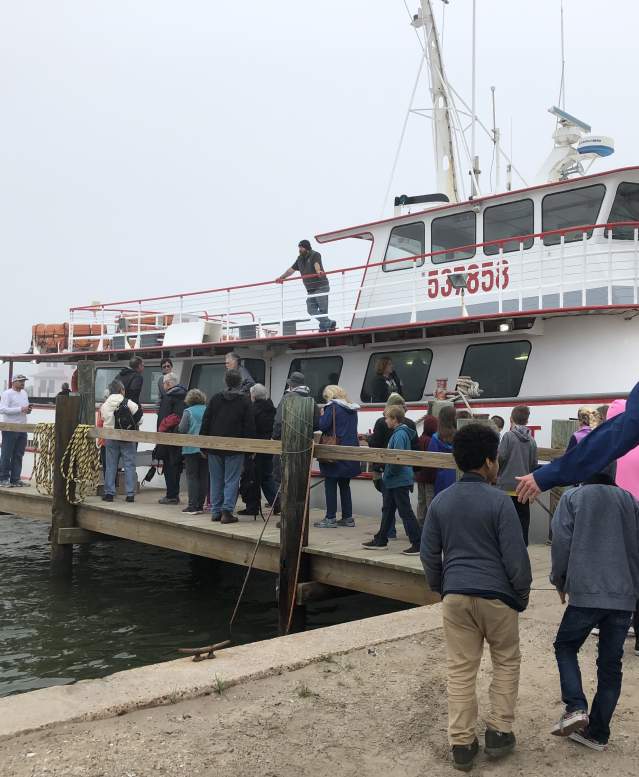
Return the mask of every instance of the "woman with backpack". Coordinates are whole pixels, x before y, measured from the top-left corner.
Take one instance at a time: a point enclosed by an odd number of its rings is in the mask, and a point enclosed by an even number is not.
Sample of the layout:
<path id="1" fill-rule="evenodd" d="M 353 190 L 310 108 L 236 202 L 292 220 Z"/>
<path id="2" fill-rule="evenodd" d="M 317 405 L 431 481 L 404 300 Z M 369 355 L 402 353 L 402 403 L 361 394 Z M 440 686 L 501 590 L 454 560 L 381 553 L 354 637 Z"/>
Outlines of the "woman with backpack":
<path id="1" fill-rule="evenodd" d="M 137 476 L 135 463 L 136 451 L 136 443 L 109 439 L 105 441 L 106 457 L 106 465 L 103 502 L 113 502 L 116 491 L 116 480 L 120 456 L 122 458 L 125 477 L 126 501 L 130 503 L 134 502 L 137 485 Z M 105 400 L 100 409 L 104 428 L 129 430 L 135 429 L 142 414 L 141 410 L 135 402 L 125 399 L 125 386 L 120 380 L 114 380 L 109 387 L 109 395 Z"/>

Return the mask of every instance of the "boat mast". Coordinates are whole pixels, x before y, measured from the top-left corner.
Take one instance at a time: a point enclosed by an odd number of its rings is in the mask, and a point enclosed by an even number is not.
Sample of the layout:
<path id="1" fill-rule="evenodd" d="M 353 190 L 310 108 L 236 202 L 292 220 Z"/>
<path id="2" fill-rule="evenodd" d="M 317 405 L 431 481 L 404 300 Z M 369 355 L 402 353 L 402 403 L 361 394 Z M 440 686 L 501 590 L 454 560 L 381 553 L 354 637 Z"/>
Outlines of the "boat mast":
<path id="1" fill-rule="evenodd" d="M 430 73 L 434 149 L 437 186 L 437 191 L 446 194 L 451 202 L 459 202 L 459 195 L 456 164 L 447 85 L 437 30 L 430 0 L 421 0 L 421 13 L 413 19 L 413 26 L 418 27 L 423 26 L 425 39 L 424 54 Z"/>

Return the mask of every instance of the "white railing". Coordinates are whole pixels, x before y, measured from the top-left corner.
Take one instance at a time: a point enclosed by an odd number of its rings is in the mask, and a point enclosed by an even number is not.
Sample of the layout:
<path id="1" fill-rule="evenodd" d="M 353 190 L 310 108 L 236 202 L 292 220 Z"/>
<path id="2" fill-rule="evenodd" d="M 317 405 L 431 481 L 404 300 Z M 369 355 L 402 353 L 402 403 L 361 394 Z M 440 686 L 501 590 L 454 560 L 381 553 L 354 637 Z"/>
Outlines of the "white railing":
<path id="1" fill-rule="evenodd" d="M 328 316 L 339 330 L 407 323 L 427 323 L 462 317 L 461 290 L 453 289 L 447 277 L 454 272 L 468 273 L 465 301 L 470 316 L 495 315 L 553 309 L 638 304 L 639 248 L 639 222 L 625 222 L 612 225 L 587 225 L 516 237 L 384 262 L 378 262 L 326 272 L 331 287 L 327 295 L 317 292 L 317 298 L 328 296 Z M 189 293 L 71 308 L 68 330 L 69 350 L 101 350 L 152 347 L 156 345 L 193 345 L 209 340 L 248 340 L 319 331 L 318 317 L 306 307 L 309 298 L 301 280 L 294 277 L 281 282 L 265 282 Z M 624 230 L 628 239 L 613 239 L 613 227 Z M 455 262 L 454 256 L 472 250 L 474 257 Z M 558 241 L 553 245 L 544 245 L 544 238 Z M 389 271 L 400 262 L 403 269 Z M 531 248 L 523 247 L 532 239 Z"/>

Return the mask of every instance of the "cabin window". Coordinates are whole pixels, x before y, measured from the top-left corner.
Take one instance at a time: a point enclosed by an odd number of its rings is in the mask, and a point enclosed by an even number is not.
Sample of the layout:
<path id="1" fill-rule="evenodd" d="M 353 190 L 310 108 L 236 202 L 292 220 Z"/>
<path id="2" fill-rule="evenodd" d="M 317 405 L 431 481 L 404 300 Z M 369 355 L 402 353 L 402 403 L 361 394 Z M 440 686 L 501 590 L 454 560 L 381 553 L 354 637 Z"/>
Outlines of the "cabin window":
<path id="1" fill-rule="evenodd" d="M 208 400 L 215 394 L 225 390 L 224 376 L 226 371 L 224 362 L 204 364 L 196 364 L 193 368 L 189 385 L 189 388 L 197 388 L 204 392 Z M 265 362 L 260 359 L 242 358 L 242 365 L 246 368 L 253 378 L 256 383 L 265 383 Z"/>
<path id="2" fill-rule="evenodd" d="M 635 183 L 624 182 L 619 184 L 608 220 L 609 223 L 616 222 L 632 221 L 639 222 L 639 184 Z M 634 234 L 636 227 L 630 226 L 612 227 L 612 238 L 623 240 L 634 240 Z M 609 230 L 605 230 L 604 234 L 607 238 Z"/>
<path id="3" fill-rule="evenodd" d="M 435 252 L 447 250 L 443 253 L 432 256 L 432 263 L 437 264 L 454 261 L 463 261 L 474 257 L 476 252 L 476 214 L 472 211 L 467 211 L 433 219 L 431 226 L 431 250 Z M 447 249 L 460 249 L 464 249 L 448 251 Z"/>
<path id="4" fill-rule="evenodd" d="M 331 357 L 299 358 L 291 360 L 288 377 L 294 372 L 301 372 L 305 378 L 305 384 L 311 389 L 311 394 L 318 403 L 324 403 L 323 390 L 328 385 L 338 385 L 343 362 L 342 356 L 329 356 Z"/>
<path id="5" fill-rule="evenodd" d="M 143 372 L 143 385 L 140 397 L 142 404 L 155 404 L 159 400 L 158 379 L 162 373 L 159 366 L 146 366 Z M 118 374 L 128 364 L 124 363 L 116 367 L 97 367 L 95 375 L 95 396 L 96 402 L 101 403 L 105 398 L 108 393 L 109 386 L 112 381 L 116 379 Z"/>
<path id="6" fill-rule="evenodd" d="M 388 396 L 388 387 L 380 371 L 388 358 L 392 361 L 393 370 L 399 383 L 397 390 L 407 401 L 418 401 L 422 399 L 432 360 L 432 352 L 429 348 L 420 350 L 381 352 L 372 354 L 369 361 L 360 396 L 362 402 L 385 403 Z"/>
<path id="7" fill-rule="evenodd" d="M 562 229 L 572 226 L 588 226 L 596 223 L 599 212 L 605 193 L 605 186 L 601 184 L 546 195 L 542 201 L 542 232 Z M 584 233 L 583 229 L 564 233 L 564 242 L 574 242 L 582 239 Z M 544 245 L 555 245 L 561 242 L 561 234 L 554 234 L 543 237 Z M 589 239 L 592 235 L 592 228 L 586 232 Z"/>
<path id="8" fill-rule="evenodd" d="M 409 258 L 425 254 L 425 227 L 423 222 L 419 221 L 394 227 L 391 232 L 382 267 L 383 271 L 388 272 L 405 269 L 416 266 L 421 266 L 425 263 L 423 256 L 416 260 Z M 392 261 L 404 259 L 407 261 Z"/>
<path id="9" fill-rule="evenodd" d="M 532 200 L 526 199 L 486 208 L 483 215 L 483 242 L 489 242 L 511 237 L 515 238 L 527 235 L 531 235 L 534 231 L 534 205 Z M 493 245 L 484 246 L 484 255 L 494 255 L 499 253 L 501 247 L 504 253 L 518 251 L 522 243 L 525 250 L 533 246 L 533 238 L 530 237 L 523 241 L 515 240 Z"/>
<path id="10" fill-rule="evenodd" d="M 467 347 L 459 375 L 468 376 L 479 383 L 482 398 L 493 398 L 514 397 L 518 396 L 521 386 L 531 350 L 531 345 L 529 341 L 502 342 L 473 345 Z"/>

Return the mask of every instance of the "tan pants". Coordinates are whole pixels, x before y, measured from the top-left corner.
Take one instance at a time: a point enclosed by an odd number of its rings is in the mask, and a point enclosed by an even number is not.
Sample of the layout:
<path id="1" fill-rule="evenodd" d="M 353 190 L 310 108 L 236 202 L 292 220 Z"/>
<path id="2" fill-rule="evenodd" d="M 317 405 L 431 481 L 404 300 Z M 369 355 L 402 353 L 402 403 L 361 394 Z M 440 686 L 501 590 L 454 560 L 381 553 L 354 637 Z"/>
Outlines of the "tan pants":
<path id="1" fill-rule="evenodd" d="M 418 482 L 418 500 L 416 516 L 420 528 L 422 528 L 425 522 L 427 511 L 434 497 L 434 484 Z"/>
<path id="2" fill-rule="evenodd" d="M 490 710 L 486 720 L 488 726 L 501 732 L 511 732 L 514 719 L 515 705 L 517 700 L 521 658 L 519 646 L 518 613 L 500 601 L 464 595 L 448 594 L 443 601 L 443 624 L 447 650 L 449 729 L 449 740 L 451 745 L 470 744 L 475 739 L 478 710 L 476 691 L 476 679 L 482 656 L 484 639 L 489 643 L 493 672 L 489 690 Z"/>

